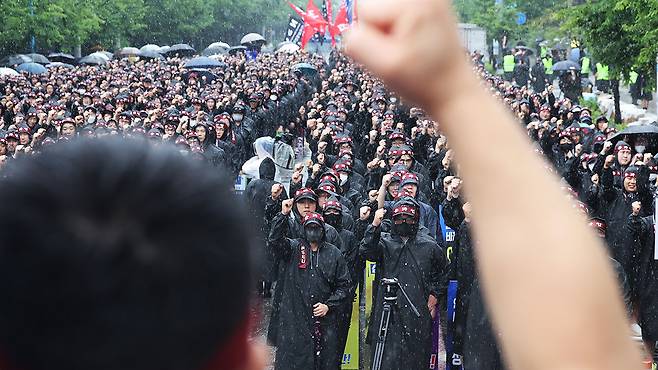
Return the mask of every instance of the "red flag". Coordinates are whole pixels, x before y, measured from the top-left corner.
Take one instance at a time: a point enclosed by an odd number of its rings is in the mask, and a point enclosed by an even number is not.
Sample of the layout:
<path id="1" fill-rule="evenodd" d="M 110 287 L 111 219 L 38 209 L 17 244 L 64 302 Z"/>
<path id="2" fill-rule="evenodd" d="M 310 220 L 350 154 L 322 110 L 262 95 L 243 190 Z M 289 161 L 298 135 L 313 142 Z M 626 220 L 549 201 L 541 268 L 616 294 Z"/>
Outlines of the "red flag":
<path id="1" fill-rule="evenodd" d="M 304 25 L 301 41 L 301 49 L 303 50 L 308 42 L 314 35 L 317 32 L 310 24 L 306 23 Z"/>
<path id="2" fill-rule="evenodd" d="M 313 1 L 314 0 L 309 0 L 308 3 L 306 12 L 302 11 L 300 8 L 289 2 L 289 4 L 294 11 L 303 18 L 304 25 L 301 42 L 301 48 L 304 49 L 306 45 L 314 35 L 314 34 L 319 32 L 324 35 L 328 22 L 323 18 L 322 14 Z"/>
<path id="3" fill-rule="evenodd" d="M 321 12 L 314 2 L 313 0 L 309 0 L 306 11 L 306 17 L 304 18 L 305 24 L 308 24 L 314 28 L 318 32 L 324 35 L 326 30 L 327 22 L 323 17 Z"/>
<path id="4" fill-rule="evenodd" d="M 331 30 L 332 36 L 344 33 L 349 27 L 349 23 L 347 15 L 347 8 L 346 3 L 342 3 L 338 14 L 335 21 L 332 25 Z"/>

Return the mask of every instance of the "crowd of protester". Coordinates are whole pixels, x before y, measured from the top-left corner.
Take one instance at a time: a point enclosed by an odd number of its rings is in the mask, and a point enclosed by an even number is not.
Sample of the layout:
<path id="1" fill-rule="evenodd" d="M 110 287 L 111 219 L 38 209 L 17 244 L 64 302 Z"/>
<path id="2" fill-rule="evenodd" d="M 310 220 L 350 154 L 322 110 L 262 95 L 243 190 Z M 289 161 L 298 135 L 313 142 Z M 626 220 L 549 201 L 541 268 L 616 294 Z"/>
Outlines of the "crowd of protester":
<path id="1" fill-rule="evenodd" d="M 208 171 L 219 171 L 235 178 L 247 172 L 242 167 L 256 155 L 254 148 L 258 138 L 273 138 L 272 151 L 257 158 L 259 174 L 249 181 L 243 195 L 264 256 L 257 293 L 273 302 L 267 337 L 269 345 L 276 346 L 276 369 L 338 369 L 345 345 L 356 291 L 363 283 L 365 260 L 377 262 L 373 311 L 366 340 L 375 345 L 385 292 L 378 285 L 381 278 L 397 278 L 419 315 L 401 299 L 389 334 L 382 368 L 423 368 L 430 360 L 432 320 L 438 314 L 445 326 L 446 286 L 450 279 L 459 281 L 456 315 L 455 352 L 464 354 L 465 369 L 503 368 L 479 284 L 470 225 L 471 207 L 462 194 L 460 172 L 440 125 L 420 109 L 406 104 L 380 82 L 336 50 L 327 59 L 309 54 L 261 54 L 251 62 L 242 54 L 225 57 L 225 68 L 208 71 L 190 71 L 183 68 L 184 59 L 172 58 L 162 61 L 114 60 L 104 67 L 52 68 L 47 75 L 0 76 L 0 161 L 7 172 L 15 159 L 41 152 L 51 145 L 81 137 L 118 136 L 152 145 L 174 144 L 182 154 L 209 163 Z M 474 61 L 474 70 L 491 92 L 515 115 L 546 160 L 546 169 L 563 178 L 565 197 L 591 219 L 591 225 L 605 241 L 631 318 L 639 323 L 648 350 L 652 352 L 658 337 L 658 268 L 654 254 L 654 202 L 658 162 L 641 142 L 609 141 L 617 133 L 606 117 L 597 117 L 550 86 L 519 86 L 487 73 L 483 65 Z M 309 62 L 316 70 L 292 68 L 299 62 Z M 440 220 L 456 234 L 448 239 Z M 511 188 L 525 185 L 510 183 Z"/>

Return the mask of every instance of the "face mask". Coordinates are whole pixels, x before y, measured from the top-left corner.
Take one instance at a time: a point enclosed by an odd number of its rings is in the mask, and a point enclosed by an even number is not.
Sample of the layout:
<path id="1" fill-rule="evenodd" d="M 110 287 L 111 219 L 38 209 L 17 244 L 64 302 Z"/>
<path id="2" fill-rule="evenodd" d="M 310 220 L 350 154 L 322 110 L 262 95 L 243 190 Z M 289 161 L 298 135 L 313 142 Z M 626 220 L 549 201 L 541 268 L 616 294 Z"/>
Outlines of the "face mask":
<path id="1" fill-rule="evenodd" d="M 341 173 L 340 176 L 340 184 L 341 186 L 346 184 L 348 180 L 348 175 L 346 174 Z"/>
<path id="2" fill-rule="evenodd" d="M 243 115 L 241 114 L 233 114 L 232 117 L 234 121 L 241 121 L 243 119 Z"/>
<path id="3" fill-rule="evenodd" d="M 634 147 L 636 152 L 639 153 L 644 153 L 644 152 L 646 148 L 646 146 L 642 145 L 637 145 Z"/>
<path id="4" fill-rule="evenodd" d="M 325 214 L 324 216 L 325 222 L 334 227 L 335 228 L 340 229 L 342 225 L 342 215 L 340 214 Z"/>
<path id="5" fill-rule="evenodd" d="M 411 224 L 405 223 L 397 224 L 393 223 L 393 231 L 394 233 L 404 237 L 409 237 L 413 235 L 416 231 L 416 226 L 415 224 Z"/>
<path id="6" fill-rule="evenodd" d="M 565 152 L 569 151 L 569 150 L 573 149 L 573 144 L 569 143 L 562 143 L 564 144 L 560 144 L 560 149 Z"/>
<path id="7" fill-rule="evenodd" d="M 307 227 L 309 228 L 305 228 L 305 235 L 308 242 L 315 243 L 320 242 L 322 238 L 323 232 L 322 228 L 316 227 Z"/>

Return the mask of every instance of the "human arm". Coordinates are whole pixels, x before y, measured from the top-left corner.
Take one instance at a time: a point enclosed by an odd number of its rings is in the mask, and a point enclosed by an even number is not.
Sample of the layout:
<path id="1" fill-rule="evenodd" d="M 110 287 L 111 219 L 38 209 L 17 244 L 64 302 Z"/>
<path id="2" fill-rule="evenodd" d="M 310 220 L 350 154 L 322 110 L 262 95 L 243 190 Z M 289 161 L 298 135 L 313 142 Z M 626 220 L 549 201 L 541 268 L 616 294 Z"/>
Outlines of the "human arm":
<path id="1" fill-rule="evenodd" d="M 360 26 L 354 30 L 347 41 L 347 51 L 404 96 L 426 108 L 442 124 L 459 161 L 468 199 L 473 205 L 473 233 L 480 242 L 477 252 L 484 290 L 496 327 L 501 333 L 502 347 L 510 368 L 543 370 L 568 369 L 619 369 L 634 368 L 640 364 L 640 353 L 630 339 L 619 292 L 604 249 L 560 191 L 558 179 L 546 173 L 542 160 L 532 152 L 530 143 L 509 112 L 482 88 L 463 57 L 454 17 L 447 1 L 416 0 L 412 1 L 381 0 L 376 2 L 361 2 Z M 524 307 L 524 315 L 518 315 L 518 307 Z M 478 102 L 478 109 L 472 109 L 474 102 Z M 505 206 L 501 207 L 501 199 L 505 199 Z M 541 259 L 541 264 L 529 263 Z M 517 187 L 509 184 L 524 184 Z"/>

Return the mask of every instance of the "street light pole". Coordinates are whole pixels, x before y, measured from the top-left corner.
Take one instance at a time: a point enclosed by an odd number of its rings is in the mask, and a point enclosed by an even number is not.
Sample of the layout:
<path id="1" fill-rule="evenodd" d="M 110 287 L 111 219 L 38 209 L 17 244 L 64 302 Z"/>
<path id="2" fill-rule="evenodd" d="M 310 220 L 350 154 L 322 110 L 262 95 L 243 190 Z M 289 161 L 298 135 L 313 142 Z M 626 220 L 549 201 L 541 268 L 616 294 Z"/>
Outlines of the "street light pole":
<path id="1" fill-rule="evenodd" d="M 36 41 L 33 28 L 32 26 L 31 45 L 31 52 L 34 53 L 35 53 L 36 45 Z M 34 12 L 34 7 L 33 0 L 29 0 L 29 4 L 28 4 L 31 18 L 33 24 Z"/>

